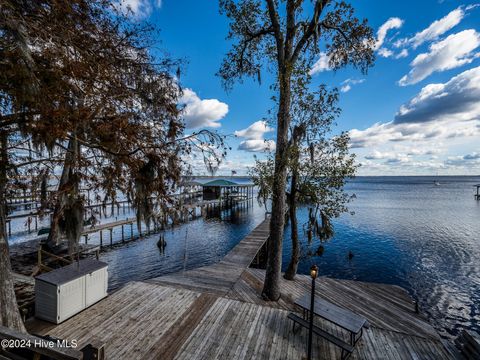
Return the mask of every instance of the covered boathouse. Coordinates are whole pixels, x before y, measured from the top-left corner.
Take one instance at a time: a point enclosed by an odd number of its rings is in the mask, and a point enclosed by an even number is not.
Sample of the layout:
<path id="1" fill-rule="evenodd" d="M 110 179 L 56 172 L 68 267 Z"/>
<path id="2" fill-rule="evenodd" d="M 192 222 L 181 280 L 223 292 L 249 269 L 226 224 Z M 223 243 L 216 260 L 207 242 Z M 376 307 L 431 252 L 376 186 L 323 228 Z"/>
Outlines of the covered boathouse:
<path id="1" fill-rule="evenodd" d="M 195 182 L 202 187 L 202 192 L 203 200 L 209 201 L 210 200 L 239 201 L 253 198 L 253 192 L 254 184 L 250 180 L 238 179 L 235 178 L 227 179 L 220 178 L 204 182 L 196 180 Z"/>

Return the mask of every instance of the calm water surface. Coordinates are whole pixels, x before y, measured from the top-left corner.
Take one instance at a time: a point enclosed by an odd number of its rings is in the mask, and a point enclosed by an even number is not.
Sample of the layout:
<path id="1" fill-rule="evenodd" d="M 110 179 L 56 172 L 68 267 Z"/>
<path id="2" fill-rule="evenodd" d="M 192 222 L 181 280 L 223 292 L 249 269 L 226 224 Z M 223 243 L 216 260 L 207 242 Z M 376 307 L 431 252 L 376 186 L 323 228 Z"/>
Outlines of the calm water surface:
<path id="1" fill-rule="evenodd" d="M 350 207 L 354 215 L 344 215 L 335 221 L 335 236 L 324 244 L 324 255 L 303 259 L 300 269 L 306 274 L 312 263 L 317 263 L 323 275 L 339 278 L 395 284 L 404 287 L 418 300 L 422 312 L 427 314 L 434 326 L 445 336 L 456 335 L 461 328 L 468 328 L 480 333 L 480 201 L 474 201 L 473 184 L 480 183 L 480 177 L 438 177 L 441 186 L 435 186 L 432 177 L 360 177 L 348 185 L 348 191 L 358 195 Z M 287 228 L 283 262 L 288 261 L 291 248 L 288 238 L 289 230 Z M 304 249 L 304 253 L 316 251 L 320 244 L 317 242 Z M 300 216 L 305 221 L 307 216 L 305 208 Z M 350 250 L 355 255 L 350 261 L 347 255 Z M 303 233 L 303 244 L 307 241 Z"/>
<path id="2" fill-rule="evenodd" d="M 480 331 L 480 202 L 473 199 L 473 184 L 480 183 L 480 177 L 437 177 L 441 185 L 435 186 L 433 177 L 360 177 L 348 184 L 348 191 L 357 195 L 350 207 L 354 215 L 345 214 L 334 222 L 336 235 L 322 245 L 318 240 L 309 245 L 305 234 L 301 230 L 302 254 L 315 253 L 320 245 L 325 249 L 321 256 L 304 256 L 299 271 L 306 274 L 312 263 L 318 264 L 322 275 L 338 278 L 394 284 L 404 287 L 419 301 L 422 312 L 427 314 L 434 326 L 445 336 L 455 335 L 462 327 Z M 158 235 L 145 238 L 120 247 L 113 248 L 102 254 L 102 260 L 109 262 L 110 288 L 114 289 L 128 281 L 146 279 L 173 272 L 205 265 L 218 261 L 259 223 L 264 219 L 264 210 L 254 202 L 248 209 L 210 214 L 209 218 L 196 220 L 165 232 L 167 246 L 163 254 L 156 246 Z M 288 226 L 284 248 L 284 269 L 287 264 L 291 250 Z M 306 221 L 306 209 L 299 209 L 300 224 Z M 347 255 L 350 250 L 355 256 L 349 260 Z"/>

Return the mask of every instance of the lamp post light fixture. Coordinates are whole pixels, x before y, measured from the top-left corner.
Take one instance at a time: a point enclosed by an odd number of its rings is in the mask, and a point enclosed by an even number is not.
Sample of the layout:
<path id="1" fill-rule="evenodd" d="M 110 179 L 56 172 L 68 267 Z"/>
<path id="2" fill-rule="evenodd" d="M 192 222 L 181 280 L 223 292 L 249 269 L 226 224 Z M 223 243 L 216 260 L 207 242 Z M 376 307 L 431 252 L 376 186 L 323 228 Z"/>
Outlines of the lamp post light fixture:
<path id="1" fill-rule="evenodd" d="M 314 310 L 315 288 L 315 279 L 317 278 L 318 274 L 318 268 L 316 265 L 312 265 L 310 269 L 310 275 L 312 279 L 311 296 L 309 325 L 308 344 L 308 348 L 307 359 L 310 360 L 312 359 L 312 348 L 313 328 Z"/>

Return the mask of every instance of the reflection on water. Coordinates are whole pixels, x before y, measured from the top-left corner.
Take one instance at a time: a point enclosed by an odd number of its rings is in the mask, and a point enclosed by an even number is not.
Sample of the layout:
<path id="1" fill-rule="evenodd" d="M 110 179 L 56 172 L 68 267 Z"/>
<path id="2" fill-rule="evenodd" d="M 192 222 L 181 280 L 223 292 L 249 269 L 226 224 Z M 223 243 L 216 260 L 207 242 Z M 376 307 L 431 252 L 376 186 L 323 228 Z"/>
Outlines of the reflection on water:
<path id="1" fill-rule="evenodd" d="M 356 194 L 358 198 L 350 205 L 355 215 L 344 215 L 335 222 L 336 236 L 324 245 L 324 255 L 304 260 L 300 267 L 305 274 L 312 262 L 318 263 L 321 273 L 333 277 L 396 284 L 408 289 L 419 302 L 421 310 L 432 319 L 435 326 L 446 336 L 457 334 L 460 329 L 469 328 L 479 332 L 480 325 L 480 202 L 473 199 L 473 184 L 480 182 L 478 177 L 439 177 L 440 186 L 435 186 L 431 177 L 374 178 L 359 178 L 349 184 L 348 190 Z M 287 262 L 291 247 L 287 238 L 283 260 Z M 347 255 L 350 250 L 355 255 L 350 261 Z M 301 216 L 306 220 L 306 210 L 302 209 Z M 303 244 L 308 241 L 303 233 Z"/>
<path id="2" fill-rule="evenodd" d="M 190 269 L 211 264 L 218 261 L 257 225 L 264 217 L 264 210 L 258 207 L 256 201 L 250 201 L 249 206 L 245 204 L 229 209 L 212 208 L 205 214 L 204 218 L 197 219 L 165 231 L 161 234 L 152 235 L 120 246 L 111 248 L 101 255 L 101 260 L 108 262 L 109 266 L 109 286 L 111 291 L 128 281 L 135 280 L 143 280 L 186 269 Z M 162 250 L 156 245 L 162 234 L 167 246 Z"/>
<path id="3" fill-rule="evenodd" d="M 480 183 L 480 177 L 439 177 L 441 186 L 435 186 L 431 177 L 374 178 L 363 177 L 348 184 L 348 190 L 356 194 L 358 198 L 350 205 L 355 215 L 346 214 L 334 222 L 336 234 L 334 238 L 323 244 L 323 251 L 317 252 L 320 245 L 318 240 L 311 243 L 310 250 L 318 253 L 313 257 L 303 259 L 299 267 L 300 272 L 307 273 L 311 264 L 316 263 L 320 268 L 320 274 L 338 278 L 396 284 L 408 289 L 419 302 L 422 312 L 426 313 L 436 327 L 446 336 L 455 334 L 462 328 L 469 328 L 480 332 L 480 202 L 473 199 L 473 183 Z M 248 209 L 227 210 L 208 213 L 204 220 L 195 220 L 164 233 L 167 245 L 163 254 L 157 247 L 158 235 L 150 236 L 121 247 L 111 249 L 102 255 L 102 259 L 110 264 L 110 289 L 116 288 L 127 281 L 147 279 L 168 273 L 210 264 L 220 259 L 264 218 L 264 210 L 254 202 Z M 287 225 L 284 248 L 284 270 L 287 264 L 291 249 Z M 306 209 L 300 209 L 300 223 L 306 222 Z M 307 235 L 301 232 L 301 241 L 307 247 Z M 351 250 L 353 258 L 347 256 Z"/>

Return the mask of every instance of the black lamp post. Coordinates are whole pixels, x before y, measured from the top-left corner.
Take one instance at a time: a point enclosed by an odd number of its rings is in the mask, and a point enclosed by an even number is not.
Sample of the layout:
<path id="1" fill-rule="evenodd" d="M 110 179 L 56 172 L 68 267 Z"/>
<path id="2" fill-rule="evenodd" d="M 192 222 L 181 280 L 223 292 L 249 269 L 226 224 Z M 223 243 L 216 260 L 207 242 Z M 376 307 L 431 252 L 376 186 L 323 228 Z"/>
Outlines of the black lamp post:
<path id="1" fill-rule="evenodd" d="M 314 310 L 315 288 L 315 280 L 318 274 L 318 268 L 316 265 L 312 265 L 311 269 L 310 270 L 310 274 L 312 279 L 311 296 L 310 313 L 309 324 L 308 345 L 308 350 L 307 359 L 310 360 L 312 359 L 312 348 L 313 328 Z"/>

